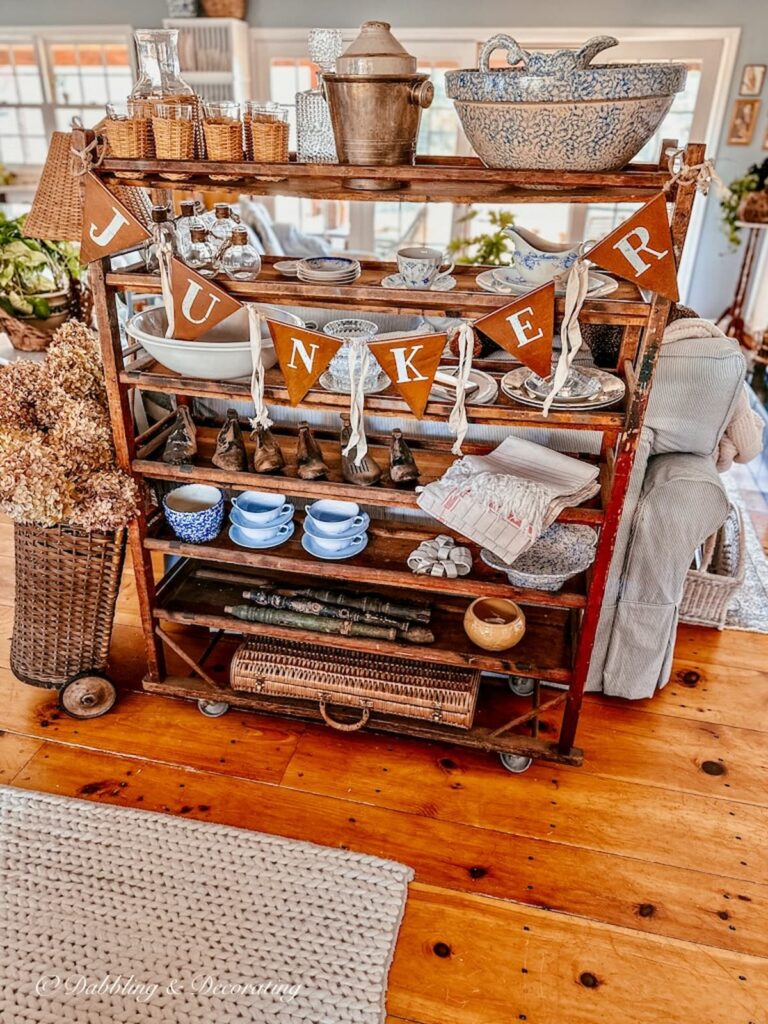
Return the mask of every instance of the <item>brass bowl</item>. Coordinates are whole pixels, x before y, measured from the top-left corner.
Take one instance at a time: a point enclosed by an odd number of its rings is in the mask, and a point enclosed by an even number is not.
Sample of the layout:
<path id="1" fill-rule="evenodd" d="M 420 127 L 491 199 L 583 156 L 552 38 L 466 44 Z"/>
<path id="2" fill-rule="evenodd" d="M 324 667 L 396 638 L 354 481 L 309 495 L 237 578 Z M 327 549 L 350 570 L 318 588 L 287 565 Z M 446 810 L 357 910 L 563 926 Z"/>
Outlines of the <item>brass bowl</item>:
<path id="1" fill-rule="evenodd" d="M 507 650 L 519 643 L 525 632 L 525 616 L 521 608 L 511 600 L 502 598 L 479 598 L 472 602 L 466 610 L 463 623 L 466 634 L 474 644 L 486 650 L 495 651 Z"/>

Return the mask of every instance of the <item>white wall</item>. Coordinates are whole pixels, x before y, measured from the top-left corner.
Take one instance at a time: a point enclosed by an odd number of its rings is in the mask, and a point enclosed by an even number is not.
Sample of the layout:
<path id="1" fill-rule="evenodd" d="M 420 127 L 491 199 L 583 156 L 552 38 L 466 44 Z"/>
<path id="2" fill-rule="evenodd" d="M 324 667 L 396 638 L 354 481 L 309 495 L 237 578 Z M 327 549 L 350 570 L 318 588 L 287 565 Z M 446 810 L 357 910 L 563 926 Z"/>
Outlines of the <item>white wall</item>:
<path id="1" fill-rule="evenodd" d="M 354 0 L 250 0 L 249 20 L 252 24 L 267 27 L 353 26 L 369 18 L 385 18 L 397 26 L 454 26 L 507 25 L 513 34 L 515 26 L 574 25 L 592 29 L 625 26 L 735 25 L 743 29 L 729 106 L 736 94 L 743 64 L 768 62 L 768 2 L 764 0 L 675 0 L 584 0 L 580 2 L 532 4 L 502 0 L 481 0 L 472 4 L 464 0 Z M 167 12 L 163 0 L 133 0 L 128 4 L 97 0 L 1 0 L 0 21 L 5 25 L 126 23 L 146 28 L 158 25 Z M 730 300 L 739 267 L 739 256 L 730 251 L 720 227 L 716 197 L 709 198 L 689 302 L 703 315 L 717 316 Z M 768 123 L 768 85 L 764 87 L 756 137 L 750 147 L 730 147 L 725 144 L 726 123 L 717 160 L 717 168 L 726 182 L 743 174 L 748 165 L 768 157 L 762 146 Z"/>

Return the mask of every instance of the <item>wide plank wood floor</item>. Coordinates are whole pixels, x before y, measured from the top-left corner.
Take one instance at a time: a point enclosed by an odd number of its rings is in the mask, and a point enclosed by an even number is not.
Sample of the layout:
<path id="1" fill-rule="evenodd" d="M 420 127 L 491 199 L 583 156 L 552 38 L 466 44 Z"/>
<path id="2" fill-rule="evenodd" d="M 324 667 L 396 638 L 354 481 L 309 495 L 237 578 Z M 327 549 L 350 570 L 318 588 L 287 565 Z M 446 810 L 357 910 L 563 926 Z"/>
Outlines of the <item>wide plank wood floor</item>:
<path id="1" fill-rule="evenodd" d="M 588 697 L 578 740 L 587 754 L 582 769 L 536 765 L 523 776 L 511 776 L 491 758 L 470 751 L 374 735 L 339 736 L 324 728 L 234 711 L 217 720 L 205 720 L 190 703 L 145 695 L 138 688 L 144 665 L 131 570 L 126 573 L 113 641 L 113 674 L 124 687 L 121 702 L 108 716 L 86 724 L 60 715 L 54 694 L 19 684 L 8 669 L 13 594 L 12 528 L 0 523 L 0 783 L 218 822 L 402 860 L 416 870 L 391 976 L 388 1024 L 766 1024 L 768 1008 L 768 635 L 681 628 L 672 681 L 655 700 L 632 703 Z M 744 488 L 743 498 L 764 544 L 768 544 L 768 517 L 761 495 Z"/>

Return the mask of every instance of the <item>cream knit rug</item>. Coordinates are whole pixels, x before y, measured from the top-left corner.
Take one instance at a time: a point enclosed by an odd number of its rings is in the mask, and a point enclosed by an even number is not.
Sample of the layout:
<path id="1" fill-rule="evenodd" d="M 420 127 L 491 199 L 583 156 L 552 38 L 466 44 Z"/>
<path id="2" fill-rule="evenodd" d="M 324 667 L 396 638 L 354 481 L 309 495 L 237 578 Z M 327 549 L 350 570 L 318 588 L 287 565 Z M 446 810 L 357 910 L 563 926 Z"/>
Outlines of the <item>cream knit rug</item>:
<path id="1" fill-rule="evenodd" d="M 229 1024 L 233 1022 L 333 1024 L 373 1024 L 383 1021 L 387 976 L 412 874 L 406 866 L 376 858 L 223 826 L 0 786 L 0 1020 L 5 1024 L 61 1024 Z"/>

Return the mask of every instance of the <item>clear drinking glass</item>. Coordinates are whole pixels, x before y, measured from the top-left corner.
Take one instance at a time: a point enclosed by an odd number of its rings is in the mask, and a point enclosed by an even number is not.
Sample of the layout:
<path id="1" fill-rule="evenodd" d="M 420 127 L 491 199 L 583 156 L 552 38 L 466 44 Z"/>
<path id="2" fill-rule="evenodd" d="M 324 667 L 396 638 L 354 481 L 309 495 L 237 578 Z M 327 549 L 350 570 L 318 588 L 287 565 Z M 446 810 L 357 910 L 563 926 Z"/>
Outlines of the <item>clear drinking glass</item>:
<path id="1" fill-rule="evenodd" d="M 193 116 L 194 110 L 192 104 L 172 103 L 156 103 L 152 123 L 157 159 L 178 160 L 190 160 L 194 158 L 194 125 Z"/>
<path id="2" fill-rule="evenodd" d="M 248 159 L 260 162 L 287 162 L 289 153 L 288 149 L 289 127 L 288 119 L 289 113 L 288 107 L 271 101 L 245 101 L 243 119 L 245 130 L 246 151 Z"/>

